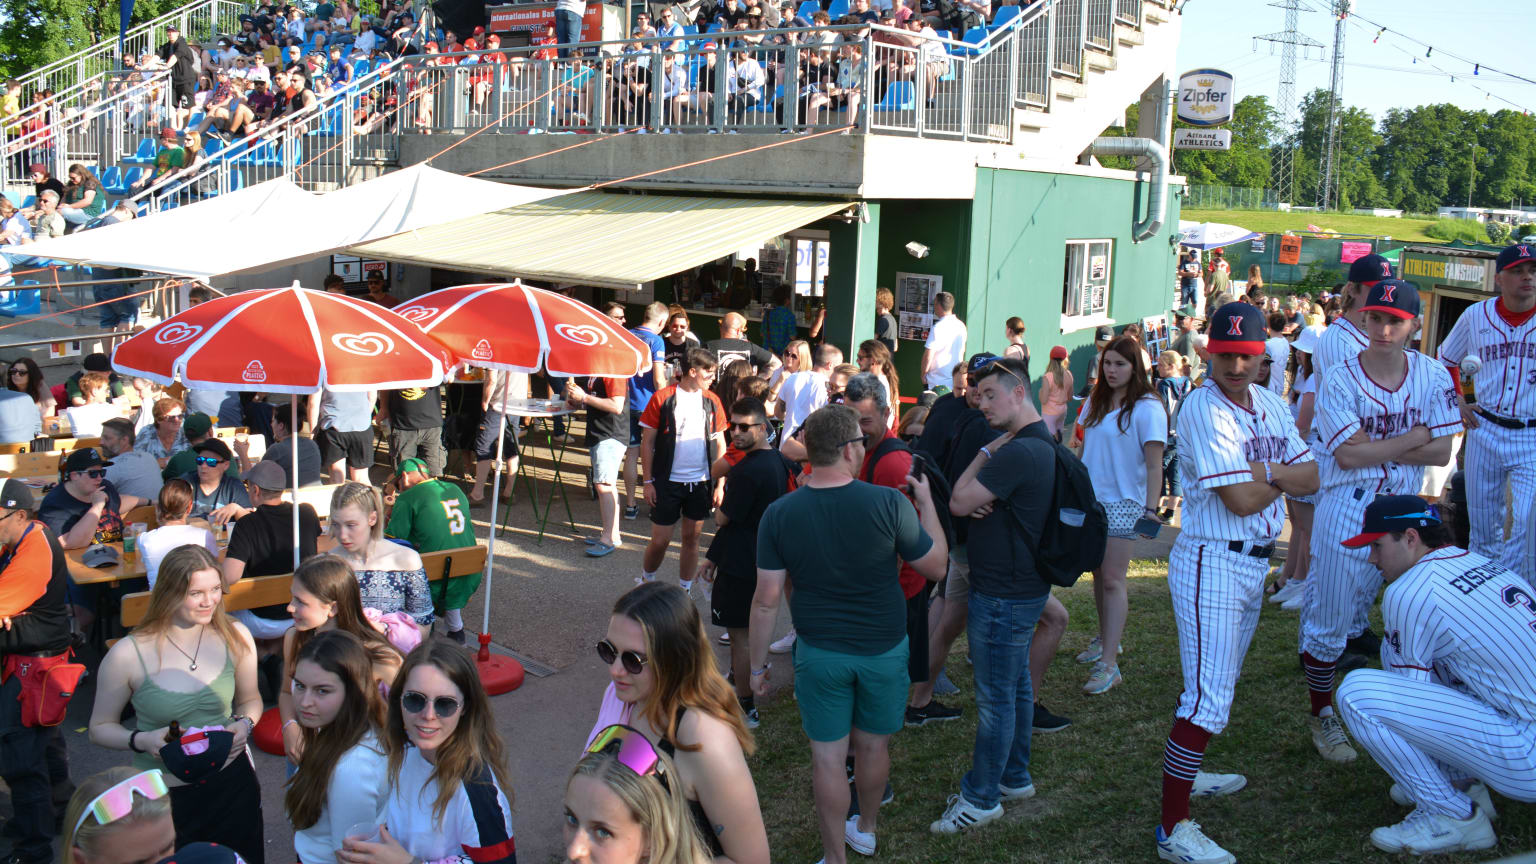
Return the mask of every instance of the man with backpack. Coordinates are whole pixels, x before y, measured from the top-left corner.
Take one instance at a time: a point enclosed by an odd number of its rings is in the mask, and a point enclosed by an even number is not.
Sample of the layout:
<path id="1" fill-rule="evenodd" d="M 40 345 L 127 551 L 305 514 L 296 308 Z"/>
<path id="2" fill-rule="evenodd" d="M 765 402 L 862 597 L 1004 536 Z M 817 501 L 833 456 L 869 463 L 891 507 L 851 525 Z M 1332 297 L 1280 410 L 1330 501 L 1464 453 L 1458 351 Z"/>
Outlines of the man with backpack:
<path id="1" fill-rule="evenodd" d="M 968 536 L 970 588 L 967 630 L 975 674 L 978 721 L 972 765 L 943 815 L 929 826 L 934 833 L 958 833 L 1002 817 L 1004 802 L 1033 797 L 1035 790 L 1028 770 L 1034 708 L 1029 665 L 1031 638 L 1052 587 L 1036 568 L 1036 551 L 1053 504 L 1053 479 L 1056 475 L 1056 446 L 1035 406 L 1023 360 L 1000 357 L 973 373 L 980 393 L 980 408 L 990 424 L 1005 434 L 982 447 L 955 485 L 950 500 L 951 514 L 971 517 Z"/>
<path id="2" fill-rule="evenodd" d="M 1225 729 L 1239 672 L 1258 622 L 1270 557 L 1285 519 L 1283 495 L 1304 496 L 1318 491 L 1318 470 L 1282 398 L 1255 383 L 1265 355 L 1266 323 L 1261 311 L 1247 303 L 1233 302 L 1220 307 L 1209 321 L 1209 380 L 1185 396 L 1176 417 L 1185 497 L 1182 529 L 1170 554 L 1168 580 L 1179 640 L 1184 687 L 1165 748 L 1161 821 L 1154 833 L 1159 856 L 1166 861 L 1229 864 L 1236 859 L 1208 838 L 1189 817 L 1190 796 L 1211 797 L 1236 793 L 1247 784 L 1244 776 L 1199 771 L 1210 738 Z"/>

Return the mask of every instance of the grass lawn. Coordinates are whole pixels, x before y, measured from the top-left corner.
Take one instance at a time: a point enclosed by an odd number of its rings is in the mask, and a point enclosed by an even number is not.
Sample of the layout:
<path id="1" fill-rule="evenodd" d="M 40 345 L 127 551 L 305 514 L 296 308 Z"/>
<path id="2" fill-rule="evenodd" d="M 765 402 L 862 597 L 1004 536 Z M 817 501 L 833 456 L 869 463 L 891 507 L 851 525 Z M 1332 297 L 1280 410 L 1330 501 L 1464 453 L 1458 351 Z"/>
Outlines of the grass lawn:
<path id="1" fill-rule="evenodd" d="M 933 835 L 928 831 L 969 766 L 975 728 L 974 692 L 962 637 L 947 667 L 963 694 L 951 700 L 966 712 L 959 721 L 903 730 L 892 739 L 892 774 L 896 799 L 880 812 L 878 862 L 1156 862 L 1153 834 L 1159 815 L 1162 752 L 1181 685 L 1176 636 L 1162 562 L 1139 561 L 1132 564 L 1131 614 L 1121 666 L 1126 682 L 1103 696 L 1087 697 L 1080 692 L 1089 668 L 1073 662 L 1097 629 L 1090 579 L 1057 594 L 1071 612 L 1071 625 L 1044 687 L 1043 702 L 1075 723 L 1068 731 L 1033 738 L 1032 771 L 1038 797 L 1008 806 L 1004 818 L 960 837 Z M 1213 740 L 1204 766 L 1213 771 L 1246 773 L 1249 786 L 1236 796 L 1193 802 L 1192 817 L 1242 862 L 1379 862 L 1391 858 L 1369 844 L 1371 829 L 1399 821 L 1409 812 L 1388 800 L 1389 777 L 1362 751 L 1355 763 L 1338 767 L 1316 755 L 1304 724 L 1308 693 L 1296 659 L 1297 614 L 1266 604 L 1238 689 L 1229 728 Z M 811 864 L 822 856 L 813 810 L 809 749 L 787 687 L 764 704 L 752 767 L 776 863 Z M 1495 796 L 1500 847 L 1473 855 L 1435 857 L 1436 862 L 1484 861 L 1536 847 L 1536 807 Z"/>
<path id="2" fill-rule="evenodd" d="M 1261 233 L 1305 232 L 1312 225 L 1346 234 L 1359 234 L 1389 236 L 1396 240 L 1433 243 L 1443 242 L 1424 234 L 1424 229 L 1435 223 L 1434 219 L 1376 217 L 1367 215 L 1307 212 L 1292 213 L 1270 210 L 1212 210 L 1184 209 L 1180 219 L 1201 222 L 1217 222 L 1236 225 Z"/>

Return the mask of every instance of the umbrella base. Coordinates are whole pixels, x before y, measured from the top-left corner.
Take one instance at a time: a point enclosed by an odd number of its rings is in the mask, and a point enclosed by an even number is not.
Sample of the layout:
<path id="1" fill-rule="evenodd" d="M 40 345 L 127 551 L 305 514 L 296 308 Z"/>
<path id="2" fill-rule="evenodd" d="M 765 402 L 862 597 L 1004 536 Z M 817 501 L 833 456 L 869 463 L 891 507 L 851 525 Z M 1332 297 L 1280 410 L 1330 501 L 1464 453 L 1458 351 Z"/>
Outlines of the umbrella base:
<path id="1" fill-rule="evenodd" d="M 266 710 L 253 728 L 251 738 L 252 742 L 261 750 L 272 755 L 281 756 L 285 755 L 282 737 L 281 722 L 277 708 L 273 707 Z"/>
<path id="2" fill-rule="evenodd" d="M 510 657 L 490 653 L 489 646 L 492 637 L 487 633 L 480 633 L 479 638 L 480 648 L 476 656 L 476 664 L 483 686 L 488 694 L 494 696 L 509 692 L 518 688 L 524 682 L 525 670 L 521 663 Z"/>

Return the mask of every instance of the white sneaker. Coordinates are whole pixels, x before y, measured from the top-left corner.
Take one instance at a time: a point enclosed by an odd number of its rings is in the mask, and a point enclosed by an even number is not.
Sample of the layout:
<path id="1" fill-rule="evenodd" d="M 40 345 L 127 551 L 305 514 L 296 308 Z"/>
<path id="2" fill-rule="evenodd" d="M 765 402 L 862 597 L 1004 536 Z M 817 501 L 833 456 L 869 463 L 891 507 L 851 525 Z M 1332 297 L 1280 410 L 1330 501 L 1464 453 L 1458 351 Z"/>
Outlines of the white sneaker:
<path id="1" fill-rule="evenodd" d="M 1291 597 L 1279 604 L 1284 611 L 1296 611 L 1300 610 L 1303 604 L 1304 592 L 1300 590 Z"/>
<path id="2" fill-rule="evenodd" d="M 731 642 L 730 632 L 724 630 L 717 638 L 717 642 L 721 645 L 729 646 Z"/>
<path id="3" fill-rule="evenodd" d="M 1198 771 L 1190 793 L 1192 797 L 1218 797 L 1235 794 L 1246 787 L 1246 776 L 1239 774 L 1228 774 Z"/>
<path id="4" fill-rule="evenodd" d="M 1022 787 L 1009 787 L 1000 783 L 999 784 L 1000 801 L 1014 801 L 1027 799 L 1035 796 L 1036 792 L 1036 788 L 1032 783 Z"/>
<path id="5" fill-rule="evenodd" d="M 680 580 L 679 586 L 692 600 L 693 592 L 693 580 Z"/>
<path id="6" fill-rule="evenodd" d="M 1372 831 L 1370 837 L 1372 845 L 1383 851 L 1391 853 L 1406 851 L 1416 855 L 1487 849 L 1496 845 L 1497 839 L 1487 815 L 1480 807 L 1476 807 L 1468 819 L 1457 819 L 1416 808 L 1406 819 L 1396 825 L 1380 827 Z"/>
<path id="7" fill-rule="evenodd" d="M 877 840 L 874 832 L 863 832 L 858 829 L 859 816 L 855 815 L 847 820 L 845 824 L 845 841 L 849 847 L 859 854 L 866 856 L 874 856 L 876 849 Z"/>
<path id="8" fill-rule="evenodd" d="M 1474 801 L 1482 812 L 1486 813 L 1490 821 L 1497 819 L 1497 811 L 1491 799 L 1491 795 L 1486 785 L 1481 782 L 1474 782 L 1465 790 L 1465 794 Z M 1417 803 L 1412 799 L 1406 789 L 1399 784 L 1395 783 L 1390 787 L 1389 796 L 1393 802 L 1402 806 L 1413 806 Z"/>
<path id="9" fill-rule="evenodd" d="M 1085 664 L 1097 662 L 1102 659 L 1102 641 L 1100 637 L 1095 636 L 1090 642 L 1086 650 L 1076 655 L 1076 662 Z M 1117 649 L 1117 656 L 1123 655 L 1123 643 Z"/>
<path id="10" fill-rule="evenodd" d="M 962 795 L 954 794 L 949 797 L 947 809 L 938 820 L 930 824 L 931 833 L 956 834 L 996 820 L 1003 815 L 1004 810 L 1001 803 L 988 811 L 972 806 Z"/>
<path id="11" fill-rule="evenodd" d="M 1300 580 L 1294 579 L 1290 579 L 1280 588 L 1268 598 L 1268 603 L 1281 604 L 1295 596 L 1299 595 L 1304 587 L 1304 583 Z"/>
<path id="12" fill-rule="evenodd" d="M 796 631 L 792 628 L 785 636 L 770 644 L 770 652 L 776 654 L 786 654 L 791 652 L 796 640 Z"/>
<path id="13" fill-rule="evenodd" d="M 1083 692 L 1088 695 L 1101 695 L 1122 682 L 1122 676 L 1117 665 L 1111 665 L 1101 660 L 1094 663 L 1089 679 L 1083 686 Z"/>
<path id="14" fill-rule="evenodd" d="M 1155 831 L 1159 857 L 1164 860 L 1184 864 L 1235 864 L 1237 858 L 1204 835 L 1197 823 L 1187 819 L 1178 822 L 1171 834 L 1165 837 L 1160 824 Z"/>
<path id="15" fill-rule="evenodd" d="M 1307 721 L 1313 743 L 1319 754 L 1329 761 L 1339 763 L 1353 762 L 1357 757 L 1357 753 L 1350 744 L 1348 737 L 1338 716 L 1334 714 L 1326 717 L 1308 716 Z"/>

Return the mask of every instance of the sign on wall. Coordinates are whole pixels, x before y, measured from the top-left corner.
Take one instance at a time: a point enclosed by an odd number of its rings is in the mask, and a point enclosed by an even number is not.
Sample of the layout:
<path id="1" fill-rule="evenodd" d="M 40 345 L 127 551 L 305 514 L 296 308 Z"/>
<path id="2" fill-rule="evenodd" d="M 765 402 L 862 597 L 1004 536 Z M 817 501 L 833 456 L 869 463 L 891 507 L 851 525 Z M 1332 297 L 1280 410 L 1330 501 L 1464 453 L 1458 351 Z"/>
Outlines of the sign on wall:
<path id="1" fill-rule="evenodd" d="M 942 288 L 942 276 L 929 274 L 896 273 L 896 295 L 898 314 L 898 335 L 900 339 L 926 341 L 933 322 L 933 298 Z"/>
<path id="2" fill-rule="evenodd" d="M 1179 119 L 1192 125 L 1205 127 L 1221 125 L 1232 119 L 1235 101 L 1235 79 L 1229 72 L 1213 69 L 1197 69 L 1186 73 L 1180 77 L 1178 93 L 1177 114 Z"/>
<path id="3" fill-rule="evenodd" d="M 1168 314 L 1164 313 L 1156 316 L 1143 317 L 1141 323 L 1145 345 L 1151 360 L 1155 364 L 1163 350 L 1167 350 L 1169 343 Z"/>
<path id="4" fill-rule="evenodd" d="M 1364 241 L 1341 241 L 1340 263 L 1350 263 L 1372 253 L 1372 243 Z"/>
<path id="5" fill-rule="evenodd" d="M 1194 129 L 1180 128 L 1174 130 L 1174 149 L 1223 151 L 1231 149 L 1232 132 L 1227 129 Z"/>
<path id="6" fill-rule="evenodd" d="M 487 8 L 488 18 L 488 33 L 508 33 L 514 31 L 528 31 L 536 37 L 543 36 L 548 28 L 554 24 L 555 3 L 534 3 L 530 4 L 510 4 Z M 582 42 L 602 41 L 602 25 L 603 3 L 589 3 L 584 10 L 581 37 Z"/>
<path id="7" fill-rule="evenodd" d="M 1296 235 L 1287 234 L 1281 236 L 1279 242 L 1279 250 L 1277 263 L 1292 266 L 1299 264 L 1302 242 L 1301 238 Z"/>

